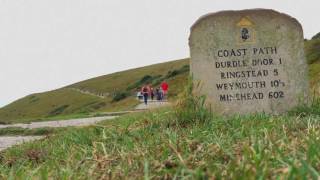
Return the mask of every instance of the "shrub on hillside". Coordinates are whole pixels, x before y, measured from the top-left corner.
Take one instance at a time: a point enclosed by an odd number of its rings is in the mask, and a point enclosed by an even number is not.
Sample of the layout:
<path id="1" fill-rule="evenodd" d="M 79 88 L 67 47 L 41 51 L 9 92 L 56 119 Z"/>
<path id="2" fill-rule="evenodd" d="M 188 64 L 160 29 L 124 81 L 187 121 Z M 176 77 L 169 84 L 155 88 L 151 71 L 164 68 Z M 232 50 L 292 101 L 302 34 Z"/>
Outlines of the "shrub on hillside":
<path id="1" fill-rule="evenodd" d="M 54 116 L 62 114 L 69 106 L 70 105 L 64 105 L 60 106 L 56 108 L 52 111 L 48 113 L 49 118 L 50 116 Z"/>
<path id="2" fill-rule="evenodd" d="M 122 100 L 129 96 L 129 93 L 125 91 L 119 91 L 121 92 L 116 92 L 112 100 L 112 102 L 117 102 Z"/>
<path id="3" fill-rule="evenodd" d="M 141 78 L 141 79 L 137 81 L 132 84 L 131 84 L 127 87 L 127 91 L 133 90 L 134 89 L 141 88 L 143 85 L 148 84 L 152 84 L 152 86 L 156 86 L 161 84 L 160 83 L 167 79 L 172 78 L 178 75 L 182 74 L 186 72 L 189 72 L 190 68 L 189 65 L 185 65 L 180 68 L 181 69 L 177 69 L 170 71 L 169 70 L 165 76 L 159 75 L 153 75 L 155 76 L 150 75 L 146 75 Z"/>
<path id="4" fill-rule="evenodd" d="M 141 88 L 143 85 L 148 84 L 153 84 L 153 82 L 161 77 L 161 75 L 157 75 L 153 76 L 149 75 L 146 75 L 144 76 L 139 80 L 135 82 L 127 87 L 127 90 L 133 90 L 131 89 Z"/>
<path id="5" fill-rule="evenodd" d="M 182 74 L 186 72 L 189 72 L 190 68 L 189 65 L 186 65 L 184 66 L 179 69 L 173 70 L 174 71 L 169 71 L 165 77 L 165 79 L 171 78 L 180 74 Z"/>
<path id="6" fill-rule="evenodd" d="M 142 78 L 139 82 L 140 83 L 147 83 L 151 81 L 152 80 L 152 76 L 150 75 L 146 75 L 143 77 Z"/>
<path id="7" fill-rule="evenodd" d="M 180 72 L 189 72 L 190 70 L 190 65 L 184 65 L 181 69 L 180 67 Z"/>
<path id="8" fill-rule="evenodd" d="M 166 80 L 174 77 L 179 75 L 190 71 L 190 67 L 189 65 L 185 65 L 179 69 L 176 69 L 172 71 L 168 71 L 168 72 L 164 77 L 160 77 L 154 80 L 152 84 L 154 86 L 161 84 L 161 82 L 165 81 Z"/>
<path id="9" fill-rule="evenodd" d="M 93 104 L 91 107 L 96 110 L 101 108 L 107 105 L 105 102 L 101 102 L 99 103 Z"/>
<path id="10" fill-rule="evenodd" d="M 30 105 L 31 103 L 35 103 L 35 102 L 39 101 L 39 98 L 34 95 L 33 95 L 29 97 L 30 101 L 29 100 Z"/>

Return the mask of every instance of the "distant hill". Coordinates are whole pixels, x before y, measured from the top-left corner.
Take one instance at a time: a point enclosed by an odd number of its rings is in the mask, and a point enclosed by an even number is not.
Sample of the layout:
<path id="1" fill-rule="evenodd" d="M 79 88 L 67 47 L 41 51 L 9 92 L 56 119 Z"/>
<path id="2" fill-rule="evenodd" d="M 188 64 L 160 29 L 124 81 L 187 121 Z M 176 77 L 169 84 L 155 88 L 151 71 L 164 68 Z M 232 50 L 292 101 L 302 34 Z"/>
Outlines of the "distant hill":
<path id="1" fill-rule="evenodd" d="M 320 32 L 318 33 L 314 36 L 313 35 L 312 40 L 316 39 L 320 39 Z"/>
<path id="2" fill-rule="evenodd" d="M 173 61 L 124 71 L 111 74 L 87 80 L 59 89 L 43 93 L 33 94 L 18 100 L 0 109 L 0 123 L 23 122 L 27 122 L 31 120 L 44 119 L 60 116 L 79 116 L 91 113 L 116 111 L 133 109 L 139 102 L 135 98 L 136 88 L 140 88 L 142 84 L 150 83 L 157 87 L 164 79 L 170 83 L 170 97 L 174 99 L 184 86 L 189 73 L 189 59 L 183 59 L 181 60 Z M 320 95 L 320 39 L 314 39 L 305 41 L 305 49 L 308 65 L 309 63 L 309 78 L 311 87 L 311 91 L 317 95 Z"/>
<path id="3" fill-rule="evenodd" d="M 63 116 L 73 115 L 77 116 L 97 112 L 119 111 L 124 110 L 129 110 L 136 106 L 139 102 L 135 98 L 137 88 L 140 89 L 143 84 L 150 83 L 154 86 L 159 86 L 163 80 L 167 81 L 170 85 L 170 94 L 171 98 L 175 98 L 177 94 L 181 91 L 189 73 L 189 59 L 183 59 L 181 60 L 173 61 L 129 70 L 115 73 L 87 80 L 59 89 L 47 92 L 34 94 L 27 96 L 12 103 L 0 109 L 0 123 L 25 122 L 32 120 L 38 120 L 50 118 L 58 116 L 65 117 Z"/>

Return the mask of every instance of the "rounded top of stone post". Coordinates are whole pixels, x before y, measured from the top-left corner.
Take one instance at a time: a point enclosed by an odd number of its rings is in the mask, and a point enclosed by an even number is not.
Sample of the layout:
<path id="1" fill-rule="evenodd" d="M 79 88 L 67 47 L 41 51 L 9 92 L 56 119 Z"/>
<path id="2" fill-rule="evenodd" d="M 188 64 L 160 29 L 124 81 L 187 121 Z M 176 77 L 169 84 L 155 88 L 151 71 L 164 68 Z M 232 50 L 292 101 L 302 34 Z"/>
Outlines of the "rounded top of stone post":
<path id="1" fill-rule="evenodd" d="M 302 26 L 299 21 L 295 18 L 287 14 L 278 12 L 278 11 L 271 9 L 255 8 L 257 9 L 234 10 L 226 10 L 210 13 L 204 15 L 199 18 L 191 27 L 191 31 L 199 24 L 203 21 L 209 18 L 214 17 L 224 16 L 235 15 L 241 16 L 252 15 L 261 15 L 277 17 L 288 19 L 291 20 L 289 21 L 303 32 L 303 30 Z"/>

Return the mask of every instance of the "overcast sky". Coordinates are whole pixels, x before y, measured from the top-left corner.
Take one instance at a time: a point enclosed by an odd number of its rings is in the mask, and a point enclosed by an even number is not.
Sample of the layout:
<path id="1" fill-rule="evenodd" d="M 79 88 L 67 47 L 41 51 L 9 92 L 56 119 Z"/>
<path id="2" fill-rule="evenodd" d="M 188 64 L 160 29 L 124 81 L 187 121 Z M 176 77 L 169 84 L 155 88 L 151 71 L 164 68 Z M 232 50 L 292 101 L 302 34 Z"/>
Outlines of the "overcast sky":
<path id="1" fill-rule="evenodd" d="M 298 19 L 303 26 L 306 39 L 320 32 L 319 13 L 320 0 L 189 0 L 80 0 L 0 0 L 0 107 L 20 98 L 32 93 L 46 91 L 62 87 L 66 85 L 97 76 L 131 68 L 167 61 L 189 57 L 188 40 L 190 26 L 201 16 L 207 13 L 223 10 L 257 8 L 271 8 L 288 14 Z"/>

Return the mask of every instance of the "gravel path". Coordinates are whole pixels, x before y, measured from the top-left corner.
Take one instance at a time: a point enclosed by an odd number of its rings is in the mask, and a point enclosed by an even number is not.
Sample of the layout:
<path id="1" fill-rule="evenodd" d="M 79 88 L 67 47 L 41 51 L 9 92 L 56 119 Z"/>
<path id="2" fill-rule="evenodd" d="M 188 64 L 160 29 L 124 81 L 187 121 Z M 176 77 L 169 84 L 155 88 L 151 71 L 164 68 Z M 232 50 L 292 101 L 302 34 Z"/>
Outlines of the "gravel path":
<path id="1" fill-rule="evenodd" d="M 171 103 L 167 101 L 159 101 L 151 100 L 153 101 L 148 101 L 148 104 L 146 105 L 143 103 L 142 103 L 137 106 L 136 106 L 135 110 L 142 110 L 153 109 L 161 107 L 163 107 L 171 105 Z"/>
<path id="2" fill-rule="evenodd" d="M 42 128 L 47 127 L 56 128 L 60 127 L 77 126 L 86 126 L 91 125 L 104 120 L 113 119 L 119 116 L 105 116 L 103 117 L 96 117 L 77 119 L 64 120 L 52 121 L 38 122 L 34 122 L 27 124 L 22 124 L 0 125 L 0 129 L 7 128 L 17 127 L 31 129 Z M 0 136 L 0 151 L 1 151 L 15 145 L 20 144 L 31 141 L 36 140 L 43 138 L 42 136 Z M 170 103 L 166 101 L 158 102 L 160 101 L 149 101 L 147 106 L 143 103 L 139 104 L 135 109 L 137 110 L 141 110 L 152 109 L 170 105 Z"/>
<path id="3" fill-rule="evenodd" d="M 59 127 L 78 126 L 85 126 L 97 123 L 98 122 L 109 119 L 113 119 L 117 117 L 118 116 L 106 116 L 102 117 L 96 117 L 77 119 L 64 120 L 54 121 L 34 122 L 33 122 L 29 124 L 18 124 L 4 125 L 0 125 L 0 129 L 13 127 L 17 127 L 24 128 L 33 129 L 47 127 L 52 127 L 54 128 Z"/>
<path id="4" fill-rule="evenodd" d="M 97 97 L 102 98 L 102 99 L 108 97 L 109 95 L 109 93 L 95 93 L 88 90 L 83 90 L 75 88 L 66 88 L 72 90 L 79 92 L 83 94 L 89 95 Z"/>
<path id="5" fill-rule="evenodd" d="M 35 122 L 28 124 L 20 124 L 4 125 L 0 125 L 0 129 L 7 128 L 16 127 L 32 129 L 47 127 L 51 127 L 55 128 L 59 127 L 78 126 L 85 126 L 97 123 L 98 122 L 105 120 L 112 119 L 116 118 L 118 116 L 107 116 L 103 117 L 95 117 L 89 118 L 75 119 L 67 120 L 53 121 L 39 122 Z M 31 141 L 36 140 L 43 138 L 42 136 L 0 136 L 0 151 L 1 151 L 15 145 L 20 144 Z"/>
<path id="6" fill-rule="evenodd" d="M 0 137 L 0 151 L 4 150 L 5 149 L 15 145 L 24 143 L 25 142 L 36 140 L 43 138 L 42 136 L 19 136 L 11 137 L 7 136 L 4 136 Z"/>

